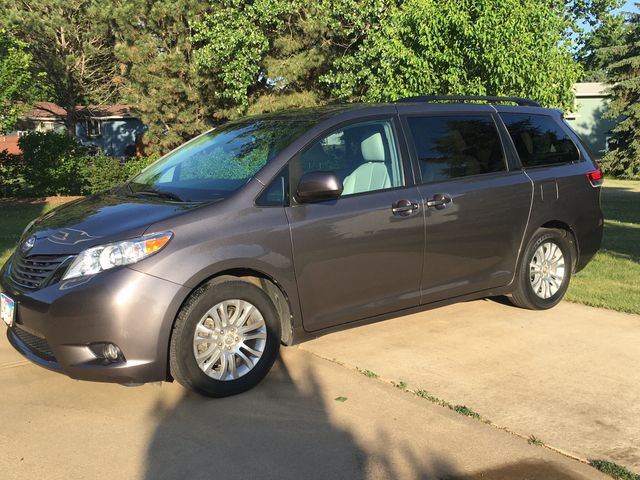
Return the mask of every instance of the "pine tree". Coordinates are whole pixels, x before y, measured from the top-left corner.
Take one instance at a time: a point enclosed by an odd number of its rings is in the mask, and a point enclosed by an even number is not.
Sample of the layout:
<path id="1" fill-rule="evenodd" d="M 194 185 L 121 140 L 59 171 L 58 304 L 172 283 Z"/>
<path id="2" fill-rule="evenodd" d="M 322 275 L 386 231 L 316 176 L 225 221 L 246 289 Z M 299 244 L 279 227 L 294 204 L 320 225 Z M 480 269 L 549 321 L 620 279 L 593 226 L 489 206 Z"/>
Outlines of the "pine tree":
<path id="1" fill-rule="evenodd" d="M 28 46 L 27 50 L 32 58 L 33 69 L 41 75 L 51 100 L 67 110 L 65 122 L 70 135 L 75 135 L 75 125 L 79 119 L 76 106 L 90 104 L 105 104 L 118 100 L 118 85 L 114 80 L 118 67 L 113 50 L 114 40 L 109 19 L 109 6 L 96 0 L 37 0 L 30 2 L 17 2 L 13 0 L 0 0 L 0 27 L 5 28 Z"/>
<path id="2" fill-rule="evenodd" d="M 211 7 L 207 0 L 123 0 L 115 3 L 112 11 L 117 41 L 116 55 L 122 66 L 121 79 L 123 100 L 133 107 L 135 114 L 149 127 L 144 137 L 146 154 L 165 153 L 208 128 L 207 120 L 213 107 L 206 93 L 207 82 L 195 69 L 191 36 L 191 24 L 199 19 Z"/>
<path id="3" fill-rule="evenodd" d="M 640 13 L 629 14 L 629 26 L 624 45 L 616 48 L 615 53 L 618 60 L 608 66 L 610 81 L 613 85 L 611 89 L 611 101 L 608 108 L 607 117 L 620 120 L 614 129 L 609 151 L 603 160 L 605 171 L 611 175 L 637 179 L 640 178 Z M 640 7 L 636 2 L 636 8 Z"/>

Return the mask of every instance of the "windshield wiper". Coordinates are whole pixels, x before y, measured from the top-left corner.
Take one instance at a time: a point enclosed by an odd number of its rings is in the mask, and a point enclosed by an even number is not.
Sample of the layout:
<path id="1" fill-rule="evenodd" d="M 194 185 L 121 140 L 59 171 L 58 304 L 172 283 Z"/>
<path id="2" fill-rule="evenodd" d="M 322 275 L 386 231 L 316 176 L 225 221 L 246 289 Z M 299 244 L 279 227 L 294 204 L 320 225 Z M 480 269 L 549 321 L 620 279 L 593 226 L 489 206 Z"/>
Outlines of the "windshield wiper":
<path id="1" fill-rule="evenodd" d="M 160 198 L 168 199 L 180 202 L 186 201 L 179 196 L 171 192 L 152 190 L 143 190 L 135 191 L 131 190 L 134 195 L 150 196 Z"/>

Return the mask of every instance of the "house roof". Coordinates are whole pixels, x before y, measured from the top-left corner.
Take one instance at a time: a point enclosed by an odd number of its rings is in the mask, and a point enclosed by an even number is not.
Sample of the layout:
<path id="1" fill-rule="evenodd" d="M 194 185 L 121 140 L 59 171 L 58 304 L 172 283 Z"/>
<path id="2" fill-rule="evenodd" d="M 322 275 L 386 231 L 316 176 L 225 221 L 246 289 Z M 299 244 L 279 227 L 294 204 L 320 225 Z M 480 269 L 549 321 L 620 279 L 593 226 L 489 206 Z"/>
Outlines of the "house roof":
<path id="1" fill-rule="evenodd" d="M 610 95 L 607 91 L 609 85 L 604 83 L 596 82 L 582 82 L 580 83 L 575 83 L 574 88 L 576 93 L 576 97 L 605 97 Z"/>
<path id="2" fill-rule="evenodd" d="M 66 110 L 54 103 L 50 102 L 37 102 L 34 106 L 34 108 L 25 114 L 26 118 L 37 120 L 60 120 L 66 117 Z"/>
<path id="3" fill-rule="evenodd" d="M 115 105 L 87 106 L 83 106 L 77 107 L 77 111 L 92 118 L 108 119 L 109 118 L 124 118 L 133 117 L 131 112 L 129 106 L 121 104 L 113 104 Z"/>
<path id="4" fill-rule="evenodd" d="M 134 116 L 131 112 L 129 106 L 121 104 L 116 104 L 112 105 L 101 105 L 79 106 L 75 110 L 82 115 L 90 118 L 105 119 L 129 118 Z M 37 102 L 34 106 L 34 108 L 25 114 L 26 118 L 34 120 L 51 121 L 62 120 L 66 117 L 67 113 L 65 109 L 54 103 L 50 102 Z"/>

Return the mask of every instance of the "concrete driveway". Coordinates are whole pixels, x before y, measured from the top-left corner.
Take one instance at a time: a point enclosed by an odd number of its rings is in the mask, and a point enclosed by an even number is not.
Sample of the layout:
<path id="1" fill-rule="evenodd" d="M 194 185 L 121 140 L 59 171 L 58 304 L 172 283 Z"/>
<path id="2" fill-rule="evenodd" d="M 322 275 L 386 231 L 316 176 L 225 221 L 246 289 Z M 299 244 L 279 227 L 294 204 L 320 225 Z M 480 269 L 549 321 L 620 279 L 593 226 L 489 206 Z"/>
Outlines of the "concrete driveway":
<path id="1" fill-rule="evenodd" d="M 564 302 L 553 309 L 543 312 L 526 311 L 491 299 L 459 304 L 332 334 L 302 345 L 301 348 L 328 359 L 335 359 L 348 366 L 371 370 L 387 381 L 405 381 L 410 389 L 425 389 L 435 396 L 454 404 L 466 405 L 496 425 L 526 438 L 533 435 L 551 447 L 583 459 L 607 459 L 640 473 L 640 316 L 625 314 Z"/>
<path id="2" fill-rule="evenodd" d="M 239 396 L 218 400 L 205 399 L 185 392 L 177 384 L 148 385 L 132 389 L 114 385 L 77 382 L 27 363 L 0 337 L 0 477 L 4 480 L 41 478 L 56 480 L 107 478 L 124 479 L 350 479 L 419 479 L 430 478 L 563 480 L 608 478 L 589 466 L 484 423 L 460 415 L 360 373 L 297 348 L 286 348 L 272 373 L 256 389 Z M 427 352 L 420 352 L 421 335 L 416 344 L 406 327 L 434 315 L 430 314 L 381 324 L 382 332 L 391 327 L 396 334 L 376 336 L 376 331 L 358 330 L 333 338 L 352 355 L 356 353 L 345 335 L 361 343 L 387 345 L 366 359 L 373 360 L 380 354 L 391 360 L 390 371 L 410 373 L 415 365 L 430 364 Z M 408 357 L 395 349 L 399 337 L 418 355 Z M 326 349 L 319 342 L 310 346 L 318 352 Z"/>

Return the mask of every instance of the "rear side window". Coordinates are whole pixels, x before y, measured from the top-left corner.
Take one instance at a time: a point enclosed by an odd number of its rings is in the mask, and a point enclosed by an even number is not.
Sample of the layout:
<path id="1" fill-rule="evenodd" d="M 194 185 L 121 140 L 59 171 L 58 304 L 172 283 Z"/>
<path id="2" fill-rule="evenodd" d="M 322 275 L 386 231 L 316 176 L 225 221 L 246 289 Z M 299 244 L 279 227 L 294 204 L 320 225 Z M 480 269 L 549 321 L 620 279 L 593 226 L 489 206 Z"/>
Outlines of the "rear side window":
<path id="1" fill-rule="evenodd" d="M 435 182 L 460 177 L 497 172 L 506 170 L 504 154 L 496 126 L 490 115 L 453 115 L 444 116 L 407 117 L 407 119 L 414 141 L 423 183 Z"/>
<path id="2" fill-rule="evenodd" d="M 579 154 L 575 145 L 568 135 L 552 117 L 544 115 L 508 113 L 499 114 L 506 126 L 514 143 L 523 166 L 528 167 L 572 163 L 579 160 Z"/>

